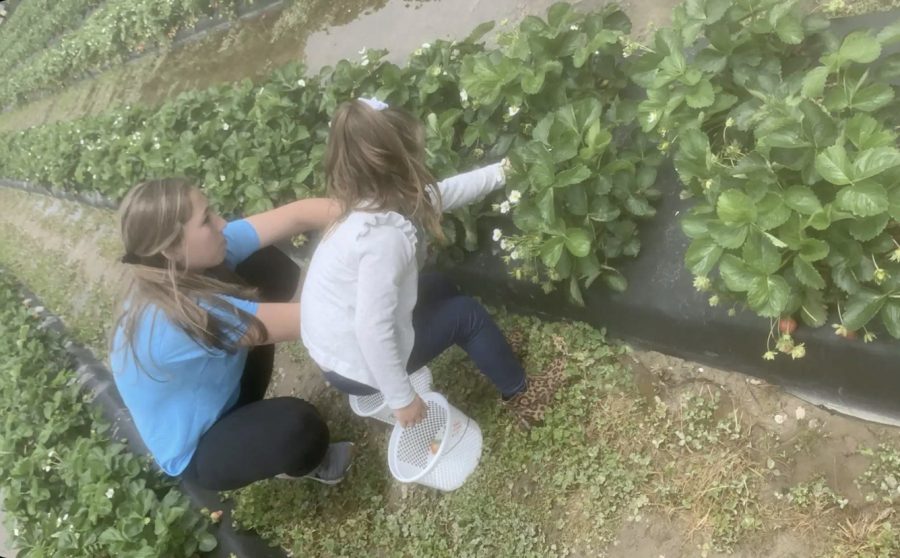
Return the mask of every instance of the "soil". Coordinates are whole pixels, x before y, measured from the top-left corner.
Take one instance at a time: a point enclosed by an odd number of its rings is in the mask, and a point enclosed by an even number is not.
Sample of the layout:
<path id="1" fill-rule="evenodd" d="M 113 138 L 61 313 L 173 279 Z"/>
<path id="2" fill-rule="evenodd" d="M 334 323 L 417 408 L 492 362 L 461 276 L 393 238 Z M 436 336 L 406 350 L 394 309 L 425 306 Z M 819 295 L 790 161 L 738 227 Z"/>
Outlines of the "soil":
<path id="1" fill-rule="evenodd" d="M 873 447 L 883 440 L 896 439 L 897 429 L 843 416 L 811 405 L 773 386 L 740 374 L 713 369 L 651 351 L 631 351 L 623 360 L 634 372 L 638 391 L 644 398 L 676 404 L 683 393 L 709 390 L 720 395 L 719 415 L 724 418 L 733 414 L 751 431 L 756 449 L 755 464 L 764 470 L 770 457 L 776 470 L 766 473 L 767 491 L 771 494 L 821 474 L 832 488 L 850 501 L 851 506 L 866 507 L 854 480 L 867 468 L 868 460 L 855 452 L 862 447 Z M 33 194 L 0 188 L 0 225 L 14 228 L 21 236 L 49 249 L 68 254 L 66 263 L 75 271 L 76 281 L 58 286 L 73 295 L 67 299 L 73 307 L 79 304 L 80 293 L 95 292 L 110 293 L 123 278 L 123 267 L 115 261 L 112 238 L 116 233 L 114 213 Z M 691 535 L 692 527 L 664 510 L 649 510 L 639 522 L 625 522 L 618 534 L 617 542 L 609 549 L 609 556 L 621 558 L 667 558 L 723 555 L 703 550 Z M 324 406 L 346 405 L 346 398 L 329 389 L 315 365 L 310 361 L 298 342 L 279 345 L 269 396 L 298 396 Z M 815 555 L 826 539 L 809 524 L 792 531 L 782 529 L 738 546 L 732 556 L 747 558 L 765 556 L 784 558 Z M 73 314 L 73 308 L 50 308 L 57 313 Z M 776 414 L 784 417 L 783 423 L 776 422 Z"/>

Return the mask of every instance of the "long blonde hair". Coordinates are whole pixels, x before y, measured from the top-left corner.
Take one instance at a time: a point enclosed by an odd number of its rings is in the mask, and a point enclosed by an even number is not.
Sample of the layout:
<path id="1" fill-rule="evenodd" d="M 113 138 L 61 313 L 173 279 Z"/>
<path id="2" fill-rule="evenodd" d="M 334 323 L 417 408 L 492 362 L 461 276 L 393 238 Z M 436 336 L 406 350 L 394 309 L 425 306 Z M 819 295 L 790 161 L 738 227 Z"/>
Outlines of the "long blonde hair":
<path id="1" fill-rule="evenodd" d="M 377 110 L 358 100 L 341 103 L 332 119 L 325 157 L 325 165 L 328 194 L 341 203 L 344 215 L 352 211 L 396 211 L 421 226 L 439 241 L 445 240 L 441 225 L 441 202 L 435 179 L 425 165 L 424 126 L 407 112 L 396 108 Z"/>
<path id="2" fill-rule="evenodd" d="M 118 320 L 113 330 L 113 341 L 121 328 L 124 341 L 137 357 L 134 344 L 137 329 L 146 311 L 161 311 L 167 319 L 204 347 L 222 349 L 233 353 L 237 348 L 237 328 L 216 317 L 212 310 L 237 317 L 235 322 L 248 325 L 246 333 L 252 344 L 262 342 L 267 336 L 265 326 L 255 317 L 231 305 L 221 295 L 253 300 L 257 297 L 255 290 L 238 284 L 239 279 L 224 266 L 199 272 L 185 269 L 165 254 L 180 246 L 184 239 L 184 227 L 191 217 L 194 210 L 190 194 L 197 186 L 187 179 L 170 178 L 143 182 L 133 187 L 124 198 L 119 209 L 122 240 L 126 254 L 123 260 L 131 269 L 131 277 L 122 299 Z"/>

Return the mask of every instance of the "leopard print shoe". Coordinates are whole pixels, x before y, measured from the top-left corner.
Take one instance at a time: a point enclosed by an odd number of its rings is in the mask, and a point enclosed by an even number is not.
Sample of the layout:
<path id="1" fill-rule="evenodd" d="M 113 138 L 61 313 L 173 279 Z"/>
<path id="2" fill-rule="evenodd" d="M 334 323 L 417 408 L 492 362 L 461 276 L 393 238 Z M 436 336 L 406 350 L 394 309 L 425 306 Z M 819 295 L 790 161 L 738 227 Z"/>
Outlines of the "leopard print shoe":
<path id="1" fill-rule="evenodd" d="M 524 330 L 516 328 L 506 332 L 506 338 L 509 345 L 513 352 L 520 361 L 523 361 L 527 355 L 527 338 Z"/>
<path id="2" fill-rule="evenodd" d="M 527 384 L 526 389 L 520 392 L 510 399 L 503 402 L 516 417 L 520 425 L 526 429 L 542 424 L 546 413 L 556 394 L 566 383 L 565 368 L 565 360 L 561 357 L 554 360 L 544 374 L 527 378 Z"/>

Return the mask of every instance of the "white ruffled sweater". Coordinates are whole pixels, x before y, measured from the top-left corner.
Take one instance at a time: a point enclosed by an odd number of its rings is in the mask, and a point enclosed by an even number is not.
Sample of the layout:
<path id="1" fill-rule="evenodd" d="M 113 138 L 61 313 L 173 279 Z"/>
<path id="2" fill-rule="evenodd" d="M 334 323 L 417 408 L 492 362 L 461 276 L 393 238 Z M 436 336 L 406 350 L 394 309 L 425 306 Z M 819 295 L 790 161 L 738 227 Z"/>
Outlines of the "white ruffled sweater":
<path id="1" fill-rule="evenodd" d="M 312 359 L 322 368 L 377 389 L 383 393 L 389 406 L 395 410 L 409 405 L 416 396 L 405 369 L 414 344 L 412 313 L 417 301 L 418 271 L 424 258 L 425 246 L 420 246 L 415 226 L 399 213 L 354 211 L 328 231 L 313 255 L 301 293 L 301 336 Z M 444 210 L 449 211 L 474 202 L 504 185 L 505 179 L 502 164 L 498 163 L 441 181 L 438 185 Z"/>

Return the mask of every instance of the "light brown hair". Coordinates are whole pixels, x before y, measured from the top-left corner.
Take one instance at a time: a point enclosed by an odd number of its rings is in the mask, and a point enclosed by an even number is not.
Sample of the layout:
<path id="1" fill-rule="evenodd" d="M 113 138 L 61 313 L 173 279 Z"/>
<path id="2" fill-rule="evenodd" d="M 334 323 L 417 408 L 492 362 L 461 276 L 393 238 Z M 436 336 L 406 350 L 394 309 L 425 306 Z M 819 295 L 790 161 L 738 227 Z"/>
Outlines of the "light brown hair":
<path id="1" fill-rule="evenodd" d="M 253 300 L 256 296 L 256 291 L 239 284 L 239 279 L 223 265 L 211 270 L 199 272 L 185 269 L 165 254 L 180 246 L 184 239 L 184 227 L 194 212 L 190 193 L 198 187 L 191 181 L 179 177 L 143 182 L 133 187 L 124 198 L 119 209 L 121 233 L 126 255 L 122 260 L 130 265 L 131 277 L 123 296 L 118 319 L 113 330 L 113 340 L 121 327 L 125 342 L 137 357 L 134 344 L 136 332 L 146 311 L 161 311 L 167 319 L 204 347 L 233 351 L 237 349 L 236 336 L 237 328 L 216 317 L 210 310 L 234 316 L 239 319 L 234 321 L 248 326 L 245 337 L 252 345 L 261 342 L 267 337 L 265 326 L 255 317 L 231 305 L 221 295 Z"/>
<path id="2" fill-rule="evenodd" d="M 445 240 L 441 225 L 441 202 L 435 179 L 425 164 L 425 134 L 423 125 L 405 110 L 390 107 L 379 111 L 358 100 L 341 103 L 332 120 L 325 157 L 326 178 L 329 195 L 341 203 L 344 215 L 352 211 L 394 211 L 408 218 L 425 229 L 438 241 Z"/>

